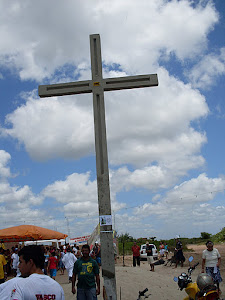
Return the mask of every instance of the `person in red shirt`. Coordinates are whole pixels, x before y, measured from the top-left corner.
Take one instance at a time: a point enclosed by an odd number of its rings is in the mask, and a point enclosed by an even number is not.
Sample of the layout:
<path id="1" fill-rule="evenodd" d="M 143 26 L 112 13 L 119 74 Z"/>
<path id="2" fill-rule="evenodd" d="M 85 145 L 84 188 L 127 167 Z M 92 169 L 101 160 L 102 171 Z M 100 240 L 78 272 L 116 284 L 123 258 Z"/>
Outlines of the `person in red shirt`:
<path id="1" fill-rule="evenodd" d="M 58 260 L 55 256 L 55 252 L 51 252 L 51 256 L 48 259 L 48 269 L 50 273 L 50 277 L 54 279 L 55 281 L 56 274 L 57 272 Z"/>
<path id="2" fill-rule="evenodd" d="M 135 241 L 134 243 L 131 249 L 132 249 L 133 257 L 133 267 L 136 267 L 136 263 L 137 261 L 137 265 L 140 266 L 140 248 L 136 243 Z"/>

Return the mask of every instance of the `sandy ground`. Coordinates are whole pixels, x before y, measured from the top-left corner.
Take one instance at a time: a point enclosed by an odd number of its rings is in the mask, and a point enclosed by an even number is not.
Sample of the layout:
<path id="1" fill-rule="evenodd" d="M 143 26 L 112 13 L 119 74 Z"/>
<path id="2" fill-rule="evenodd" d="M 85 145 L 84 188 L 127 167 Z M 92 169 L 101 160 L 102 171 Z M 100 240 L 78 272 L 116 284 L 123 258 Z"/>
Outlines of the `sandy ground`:
<path id="1" fill-rule="evenodd" d="M 117 297 L 118 300 L 130 300 L 138 298 L 138 292 L 147 288 L 149 290 L 146 294 L 150 294 L 149 299 L 171 300 L 172 299 L 183 299 L 186 294 L 184 290 L 180 291 L 176 282 L 173 281 L 174 276 L 178 276 L 183 272 L 187 272 L 188 266 L 188 257 L 192 255 L 194 258 L 192 264 L 198 262 L 200 263 L 193 273 L 192 280 L 195 281 L 197 276 L 201 271 L 201 256 L 202 252 L 205 248 L 205 246 L 200 246 L 192 245 L 188 247 L 194 250 L 190 252 L 185 252 L 186 261 L 182 269 L 179 265 L 177 269 L 172 268 L 174 267 L 161 265 L 155 267 L 155 272 L 150 272 L 150 268 L 146 261 L 142 261 L 140 267 L 132 267 L 132 256 L 125 256 L 125 266 L 122 265 L 122 257 L 118 259 L 116 266 Z M 56 280 L 61 284 L 64 290 L 66 300 L 76 299 L 76 296 L 71 293 L 71 284 L 68 283 L 68 279 L 66 271 L 64 276 L 57 274 Z M 215 246 L 219 251 L 222 258 L 221 275 L 224 280 L 221 284 L 222 295 L 225 299 L 225 244 Z M 102 300 L 102 279 L 101 282 L 101 294 L 97 299 Z"/>

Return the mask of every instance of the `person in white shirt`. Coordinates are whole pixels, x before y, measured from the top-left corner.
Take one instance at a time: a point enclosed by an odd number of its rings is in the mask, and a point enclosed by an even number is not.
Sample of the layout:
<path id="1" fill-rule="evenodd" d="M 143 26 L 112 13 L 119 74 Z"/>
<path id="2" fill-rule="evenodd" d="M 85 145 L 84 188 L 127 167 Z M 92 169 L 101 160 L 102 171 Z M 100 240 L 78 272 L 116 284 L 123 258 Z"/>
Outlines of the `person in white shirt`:
<path id="1" fill-rule="evenodd" d="M 67 251 L 67 252 L 64 256 L 62 260 L 63 263 L 68 273 L 69 281 L 70 282 L 72 282 L 73 271 L 74 263 L 75 263 L 77 259 L 76 257 L 72 252 L 71 254 L 71 250 L 68 246 Z"/>
<path id="2" fill-rule="evenodd" d="M 17 272 L 16 270 L 17 274 L 16 277 L 21 277 L 21 273 L 19 269 L 19 261 L 18 259 L 17 268 Z M 0 299 L 1 299 L 1 298 L 0 297 Z"/>
<path id="3" fill-rule="evenodd" d="M 73 247 L 73 252 L 76 257 L 78 251 L 76 246 L 76 242 Z"/>
<path id="4" fill-rule="evenodd" d="M 22 276 L 27 278 L 17 281 L 13 287 L 11 293 L 11 300 L 39 300 L 44 299 L 65 300 L 63 288 L 55 281 L 48 276 L 43 274 L 44 262 L 45 261 L 44 252 L 41 246 L 33 245 L 22 247 L 22 249 L 19 252 L 19 268 Z"/>
<path id="5" fill-rule="evenodd" d="M 24 279 L 21 277 L 16 277 L 14 278 L 13 278 L 9 280 L 2 284 L 0 284 L 0 299 L 3 300 L 9 300 L 11 296 L 11 292 L 12 292 L 14 285 L 19 281 Z"/>
<path id="6" fill-rule="evenodd" d="M 217 285 L 218 290 L 219 292 L 219 284 L 222 280 L 220 273 L 220 269 L 219 269 L 221 262 L 221 257 L 219 251 L 215 248 L 213 248 L 213 242 L 211 241 L 207 241 L 206 245 L 207 249 L 203 250 L 202 259 L 202 272 L 203 274 L 206 268 L 206 273 L 210 275 L 213 279 L 214 283 L 218 284 Z"/>
<path id="7" fill-rule="evenodd" d="M 19 261 L 18 250 L 18 248 L 15 248 L 11 257 L 11 262 L 13 273 L 14 278 L 17 274 L 17 269 Z"/>

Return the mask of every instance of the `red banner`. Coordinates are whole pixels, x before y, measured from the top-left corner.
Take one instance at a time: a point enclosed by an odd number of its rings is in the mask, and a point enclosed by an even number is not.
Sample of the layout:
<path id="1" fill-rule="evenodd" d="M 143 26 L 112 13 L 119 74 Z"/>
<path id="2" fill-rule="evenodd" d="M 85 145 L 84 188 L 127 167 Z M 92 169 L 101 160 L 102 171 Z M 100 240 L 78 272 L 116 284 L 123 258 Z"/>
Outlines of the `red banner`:
<path id="1" fill-rule="evenodd" d="M 70 239 L 70 242 L 76 243 L 83 242 L 87 241 L 90 237 L 90 235 L 86 235 L 88 236 L 84 236 Z"/>

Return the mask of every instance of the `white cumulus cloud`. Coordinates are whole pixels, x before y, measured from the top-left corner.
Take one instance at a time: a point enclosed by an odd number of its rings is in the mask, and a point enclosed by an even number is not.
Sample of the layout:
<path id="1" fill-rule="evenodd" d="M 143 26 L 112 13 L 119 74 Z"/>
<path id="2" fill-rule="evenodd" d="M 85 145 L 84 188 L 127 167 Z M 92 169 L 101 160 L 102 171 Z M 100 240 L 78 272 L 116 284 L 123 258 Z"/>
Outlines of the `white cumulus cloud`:
<path id="1" fill-rule="evenodd" d="M 192 83 L 195 88 L 208 89 L 215 84 L 218 77 L 225 74 L 225 49 L 224 47 L 220 49 L 220 53 L 218 54 L 209 54 L 203 57 L 193 68 L 189 73 L 188 71 L 188 77 Z"/>
<path id="2" fill-rule="evenodd" d="M 114 1 L 76 1 L 68 0 L 66 5 L 59 0 L 49 1 L 40 0 L 36 3 L 16 0 L 12 2 L 6 1 L 1 1 L 0 8 L 0 34 L 3 41 L 0 46 L 0 65 L 14 70 L 22 80 L 34 79 L 40 81 L 46 77 L 50 78 L 58 68 L 66 64 L 71 64 L 75 67 L 82 62 L 90 63 L 88 34 L 93 33 L 100 33 L 104 42 L 103 58 L 107 64 L 116 63 L 121 65 L 128 73 L 139 72 L 149 72 L 151 66 L 156 64 L 159 57 L 174 54 L 181 60 L 187 57 L 192 57 L 202 52 L 207 47 L 207 35 L 218 21 L 219 17 L 211 1 L 204 6 L 200 3 L 193 8 L 191 1 L 170 1 L 156 0 L 141 2 L 136 0 Z"/>

